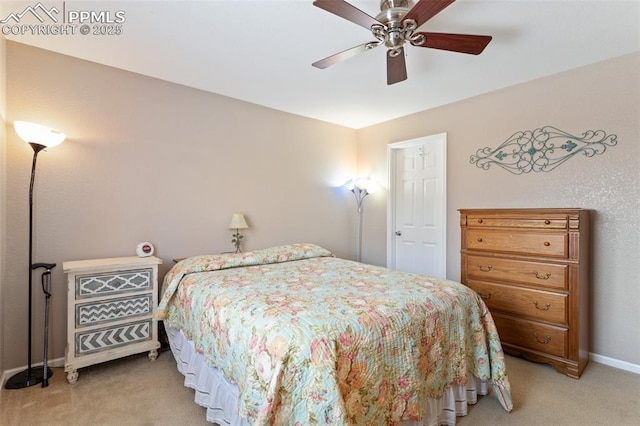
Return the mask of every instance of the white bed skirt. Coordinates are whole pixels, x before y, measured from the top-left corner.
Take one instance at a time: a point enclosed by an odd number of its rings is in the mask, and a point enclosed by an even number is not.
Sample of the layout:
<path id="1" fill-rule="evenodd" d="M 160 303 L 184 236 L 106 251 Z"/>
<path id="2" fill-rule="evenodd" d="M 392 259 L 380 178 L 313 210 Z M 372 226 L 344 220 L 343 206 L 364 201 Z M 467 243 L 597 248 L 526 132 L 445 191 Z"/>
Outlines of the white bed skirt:
<path id="1" fill-rule="evenodd" d="M 172 352 L 177 363 L 177 368 L 185 377 L 184 385 L 195 390 L 195 402 L 206 408 L 206 421 L 225 426 L 244 426 L 249 424 L 237 415 L 238 389 L 236 385 L 229 383 L 218 369 L 207 365 L 203 356 L 196 351 L 193 344 L 181 331 L 165 326 Z M 429 399 L 425 408 L 425 414 L 422 421 L 408 421 L 402 422 L 403 426 L 423 426 L 456 425 L 456 416 L 465 416 L 467 412 L 467 405 L 477 403 L 477 395 L 487 395 L 489 388 L 488 383 L 479 380 L 474 376 L 470 375 L 467 385 L 453 385 L 449 387 L 445 395 L 439 399 Z"/>

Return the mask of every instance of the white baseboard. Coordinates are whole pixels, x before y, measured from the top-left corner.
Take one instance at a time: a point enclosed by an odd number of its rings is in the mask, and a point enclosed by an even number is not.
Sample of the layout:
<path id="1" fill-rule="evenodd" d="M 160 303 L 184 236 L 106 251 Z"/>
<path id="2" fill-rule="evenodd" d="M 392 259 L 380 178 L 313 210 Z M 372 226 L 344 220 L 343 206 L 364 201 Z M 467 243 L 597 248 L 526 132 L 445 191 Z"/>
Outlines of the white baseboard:
<path id="1" fill-rule="evenodd" d="M 635 364 L 593 353 L 589 353 L 589 359 L 596 362 L 616 368 L 635 373 L 640 375 L 640 365 Z"/>
<path id="2" fill-rule="evenodd" d="M 22 367 L 16 368 L 9 370 L 4 371 L 2 375 L 2 385 L 0 388 L 0 393 L 4 388 L 4 386 L 7 380 L 15 374 L 20 372 L 26 369 L 28 367 L 24 366 Z M 64 367 L 64 358 L 62 357 L 51 360 L 48 360 L 48 367 Z M 31 365 L 34 367 L 42 366 L 44 364 L 41 362 Z"/>

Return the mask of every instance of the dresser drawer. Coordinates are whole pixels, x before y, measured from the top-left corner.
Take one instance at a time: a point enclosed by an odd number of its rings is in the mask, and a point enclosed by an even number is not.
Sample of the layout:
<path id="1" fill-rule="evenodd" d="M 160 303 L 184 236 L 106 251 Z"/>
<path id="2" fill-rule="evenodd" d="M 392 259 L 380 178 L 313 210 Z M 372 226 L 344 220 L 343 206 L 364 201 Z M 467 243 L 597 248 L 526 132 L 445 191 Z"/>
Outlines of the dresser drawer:
<path id="1" fill-rule="evenodd" d="M 143 321 L 135 322 L 127 324 L 83 332 L 76 333 L 75 338 L 75 356 L 82 356 L 126 345 L 147 341 L 152 339 L 152 328 L 151 319 Z"/>
<path id="2" fill-rule="evenodd" d="M 489 251 L 493 252 L 512 253 L 523 255 L 531 255 L 544 256 L 558 258 L 568 258 L 568 233 L 534 233 L 470 229 L 466 230 L 466 239 L 465 243 L 467 250 Z"/>
<path id="3" fill-rule="evenodd" d="M 484 228 L 489 227 L 526 228 L 543 229 L 568 229 L 568 217 L 560 215 L 553 217 L 524 217 L 520 218 L 508 217 L 502 217 L 479 215 L 467 215 L 467 226 Z"/>
<path id="4" fill-rule="evenodd" d="M 475 279 L 493 282 L 508 282 L 525 284 L 543 288 L 562 290 L 568 290 L 568 276 L 569 266 L 565 265 L 507 259 L 470 255 L 466 255 L 466 265 L 467 277 Z"/>
<path id="5" fill-rule="evenodd" d="M 567 316 L 568 308 L 568 296 L 564 294 L 514 287 L 506 285 L 481 282 L 470 280 L 466 285 L 478 293 L 484 301 L 492 313 L 496 310 L 515 314 L 537 320 L 554 323 L 561 325 L 568 325 L 568 320 Z"/>
<path id="6" fill-rule="evenodd" d="M 153 270 L 150 268 L 125 271 L 108 272 L 76 276 L 75 283 L 76 293 L 76 299 L 137 291 L 147 290 L 152 288 Z"/>
<path id="7" fill-rule="evenodd" d="M 143 294 L 143 295 L 114 299 L 107 301 L 98 301 L 85 303 L 76 305 L 76 327 L 79 328 L 122 319 L 147 315 L 151 315 L 153 308 L 153 298 L 151 294 Z"/>
<path id="8" fill-rule="evenodd" d="M 560 357 L 567 357 L 568 329 L 535 322 L 504 315 L 496 314 L 492 314 L 502 343 L 508 343 L 522 347 L 553 355 Z"/>

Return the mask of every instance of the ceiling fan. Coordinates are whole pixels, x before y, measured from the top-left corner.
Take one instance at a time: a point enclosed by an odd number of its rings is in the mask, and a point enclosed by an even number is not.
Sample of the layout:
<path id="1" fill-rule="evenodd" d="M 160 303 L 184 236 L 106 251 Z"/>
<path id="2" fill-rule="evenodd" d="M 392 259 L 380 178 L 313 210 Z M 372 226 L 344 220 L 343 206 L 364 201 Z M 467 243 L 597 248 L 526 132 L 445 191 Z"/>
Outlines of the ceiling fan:
<path id="1" fill-rule="evenodd" d="M 380 0 L 380 6 L 381 12 L 374 18 L 344 0 L 316 0 L 312 3 L 318 7 L 370 30 L 376 40 L 352 48 L 333 55 L 313 63 L 314 67 L 323 69 L 363 52 L 384 44 L 387 48 L 387 84 L 391 85 L 407 79 L 404 45 L 407 42 L 413 46 L 431 48 L 476 55 L 480 54 L 491 40 L 492 36 L 425 32 L 415 32 L 419 27 L 455 1 L 456 0 L 419 0 L 412 8 L 413 0 Z"/>

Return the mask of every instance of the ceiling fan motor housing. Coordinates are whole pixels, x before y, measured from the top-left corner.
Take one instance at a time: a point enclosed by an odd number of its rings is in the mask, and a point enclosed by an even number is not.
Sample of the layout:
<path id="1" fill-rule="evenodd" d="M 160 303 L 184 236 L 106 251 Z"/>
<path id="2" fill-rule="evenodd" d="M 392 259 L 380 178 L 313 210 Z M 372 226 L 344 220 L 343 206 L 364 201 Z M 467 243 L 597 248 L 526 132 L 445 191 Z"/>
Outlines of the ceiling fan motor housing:
<path id="1" fill-rule="evenodd" d="M 413 5 L 413 1 L 409 0 L 381 0 L 380 5 L 381 12 L 389 9 L 398 8 L 410 9 Z"/>
<path id="2" fill-rule="evenodd" d="M 412 2 L 408 0 L 382 0 L 380 4 L 381 12 L 377 15 L 375 19 L 389 28 L 394 27 L 400 28 L 402 19 L 408 12 L 412 6 Z"/>
<path id="3" fill-rule="evenodd" d="M 384 33 L 384 43 L 387 48 L 394 50 L 398 49 L 403 46 L 407 38 L 405 33 L 406 31 L 401 22 L 413 5 L 412 0 L 381 0 L 380 5 L 381 12 L 374 18 L 386 27 Z M 376 30 L 372 29 L 373 35 L 377 37 Z M 379 29 L 377 34 L 380 34 Z"/>

